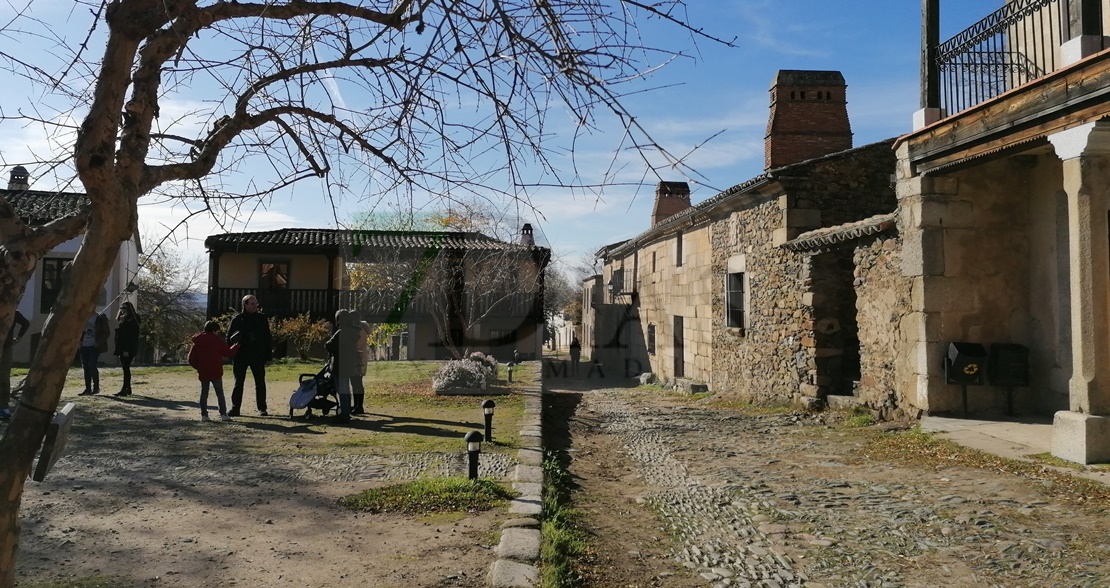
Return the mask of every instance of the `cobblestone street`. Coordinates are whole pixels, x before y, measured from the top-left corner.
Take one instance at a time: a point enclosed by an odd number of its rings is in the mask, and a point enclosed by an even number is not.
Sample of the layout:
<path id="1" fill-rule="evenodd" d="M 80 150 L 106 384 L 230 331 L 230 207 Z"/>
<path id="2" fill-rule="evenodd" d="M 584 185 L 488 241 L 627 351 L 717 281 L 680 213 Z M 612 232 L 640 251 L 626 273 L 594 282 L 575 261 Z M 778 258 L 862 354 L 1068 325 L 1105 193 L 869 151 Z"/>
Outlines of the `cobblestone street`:
<path id="1" fill-rule="evenodd" d="M 568 415 L 570 470 L 581 488 L 579 504 L 598 551 L 592 586 L 731 586 L 779 588 L 951 586 L 982 587 L 1106 586 L 1110 579 L 1105 513 L 1056 501 L 1042 491 L 1044 482 L 970 467 L 905 467 L 863 458 L 868 432 L 835 424 L 835 414 L 777 414 L 753 416 L 726 409 L 704 408 L 688 399 L 634 389 L 574 390 L 585 382 L 565 381 L 548 402 Z"/>

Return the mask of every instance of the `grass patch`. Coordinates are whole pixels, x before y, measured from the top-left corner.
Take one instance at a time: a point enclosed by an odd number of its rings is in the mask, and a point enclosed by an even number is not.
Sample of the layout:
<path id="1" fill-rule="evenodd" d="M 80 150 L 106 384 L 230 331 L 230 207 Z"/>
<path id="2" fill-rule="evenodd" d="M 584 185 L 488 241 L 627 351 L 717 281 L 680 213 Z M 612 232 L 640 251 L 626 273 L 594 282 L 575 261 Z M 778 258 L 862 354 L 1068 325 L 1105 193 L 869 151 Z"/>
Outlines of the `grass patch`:
<path id="1" fill-rule="evenodd" d="M 876 419 L 871 414 L 861 414 L 852 416 L 846 419 L 844 423 L 846 427 L 860 428 L 870 426 L 876 423 Z"/>
<path id="2" fill-rule="evenodd" d="M 1046 495 L 1068 503 L 1104 510 L 1110 509 L 1110 487 L 1102 483 L 1048 467 L 1044 464 L 1005 458 L 965 447 L 922 431 L 919 426 L 907 432 L 878 434 L 873 437 L 863 451 L 865 458 L 887 461 L 907 466 L 932 468 L 951 467 L 967 467 L 993 471 L 1017 476 L 1035 483 Z"/>
<path id="3" fill-rule="evenodd" d="M 436 512 L 473 512 L 484 511 L 502 505 L 514 496 L 512 492 L 496 482 L 481 479 L 473 481 L 461 478 L 426 478 L 402 484 L 371 489 L 340 499 L 340 504 L 348 509 L 376 513 L 426 514 Z"/>
<path id="4" fill-rule="evenodd" d="M 542 573 L 541 584 L 542 588 L 571 588 L 584 585 L 576 565 L 585 560 L 589 552 L 588 535 L 580 526 L 580 515 L 571 505 L 571 477 L 556 459 L 548 458 L 543 462 L 544 482 L 543 504 L 544 514 L 542 525 L 541 569 Z"/>

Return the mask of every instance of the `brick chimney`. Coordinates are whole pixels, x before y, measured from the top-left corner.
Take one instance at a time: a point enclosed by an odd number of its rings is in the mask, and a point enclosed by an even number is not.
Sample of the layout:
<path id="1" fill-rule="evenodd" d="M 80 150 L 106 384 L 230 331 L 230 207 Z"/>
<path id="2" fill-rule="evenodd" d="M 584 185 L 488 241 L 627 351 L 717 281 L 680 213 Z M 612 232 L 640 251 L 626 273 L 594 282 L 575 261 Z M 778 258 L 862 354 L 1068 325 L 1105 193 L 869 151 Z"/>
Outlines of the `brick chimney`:
<path id="1" fill-rule="evenodd" d="M 659 182 L 657 187 L 651 226 L 654 227 L 668 218 L 691 207 L 690 194 L 690 188 L 686 182 Z"/>
<path id="2" fill-rule="evenodd" d="M 841 73 L 836 71 L 779 70 L 770 89 L 770 113 L 765 142 L 765 169 L 770 169 L 804 161 L 852 148 L 852 135 L 846 108 L 846 83 Z"/>
<path id="3" fill-rule="evenodd" d="M 29 175 L 27 169 L 22 166 L 15 166 L 10 173 L 10 177 L 7 189 L 15 191 L 18 190 L 29 190 Z"/>

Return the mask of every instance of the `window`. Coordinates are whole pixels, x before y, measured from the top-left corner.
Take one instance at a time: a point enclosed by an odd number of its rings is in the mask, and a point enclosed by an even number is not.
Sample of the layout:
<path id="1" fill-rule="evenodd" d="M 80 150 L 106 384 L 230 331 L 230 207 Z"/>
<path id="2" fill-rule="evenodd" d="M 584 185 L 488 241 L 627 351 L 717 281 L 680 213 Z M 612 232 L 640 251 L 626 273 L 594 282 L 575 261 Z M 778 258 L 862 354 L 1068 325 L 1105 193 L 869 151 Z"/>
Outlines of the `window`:
<path id="1" fill-rule="evenodd" d="M 259 265 L 259 278 L 257 296 L 260 308 L 272 314 L 282 314 L 302 310 L 293 308 L 289 286 L 289 261 L 274 261 L 262 261 Z"/>
<path id="2" fill-rule="evenodd" d="M 654 323 L 649 323 L 647 330 L 647 353 L 653 355 L 655 354 L 656 350 L 656 327 Z"/>
<path id="3" fill-rule="evenodd" d="M 259 288 L 267 290 L 283 290 L 288 289 L 289 265 L 287 262 L 281 262 L 272 261 L 260 263 L 260 275 Z"/>
<path id="4" fill-rule="evenodd" d="M 681 267 L 683 263 L 683 232 L 679 230 L 676 234 L 676 246 L 675 250 L 676 260 L 675 267 Z"/>
<path id="5" fill-rule="evenodd" d="M 652 252 L 651 263 L 651 272 L 654 273 L 657 271 L 656 260 L 656 252 L 654 251 Z"/>
<path id="6" fill-rule="evenodd" d="M 744 328 L 745 324 L 745 306 L 744 302 L 745 292 L 745 274 L 741 272 L 727 274 L 726 283 L 726 315 L 727 326 L 733 328 Z"/>
<path id="7" fill-rule="evenodd" d="M 746 268 L 746 256 L 742 254 L 730 257 L 727 261 L 727 269 L 724 282 L 724 312 L 725 326 L 729 328 L 740 329 L 742 336 L 748 325 L 750 297 L 750 283 Z"/>
<path id="8" fill-rule="evenodd" d="M 71 260 L 64 258 L 44 258 L 40 290 L 40 311 L 45 314 L 51 309 L 59 294 L 62 286 L 63 278 L 63 267 Z"/>

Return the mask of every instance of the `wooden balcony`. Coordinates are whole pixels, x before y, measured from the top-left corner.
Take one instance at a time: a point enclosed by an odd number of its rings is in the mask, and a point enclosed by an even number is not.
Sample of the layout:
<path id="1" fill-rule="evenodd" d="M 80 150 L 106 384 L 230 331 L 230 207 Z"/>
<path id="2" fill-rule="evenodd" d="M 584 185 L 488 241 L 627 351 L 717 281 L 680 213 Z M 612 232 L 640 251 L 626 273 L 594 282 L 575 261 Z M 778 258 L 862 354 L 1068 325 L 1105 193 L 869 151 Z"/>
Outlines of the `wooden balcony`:
<path id="1" fill-rule="evenodd" d="M 441 312 L 447 301 L 423 294 L 405 297 L 395 292 L 369 292 L 314 289 L 260 290 L 253 288 L 211 288 L 209 292 L 208 315 L 215 316 L 238 311 L 242 297 L 255 294 L 259 301 L 261 311 L 272 317 L 287 317 L 308 313 L 313 320 L 332 320 L 338 308 L 358 309 L 365 321 L 373 323 L 401 323 L 431 320 L 436 312 Z M 483 318 L 499 318 L 518 317 L 541 323 L 543 319 L 542 294 L 524 292 L 503 295 L 490 293 L 473 299 L 468 296 L 462 297 L 458 311 L 468 323 Z"/>

